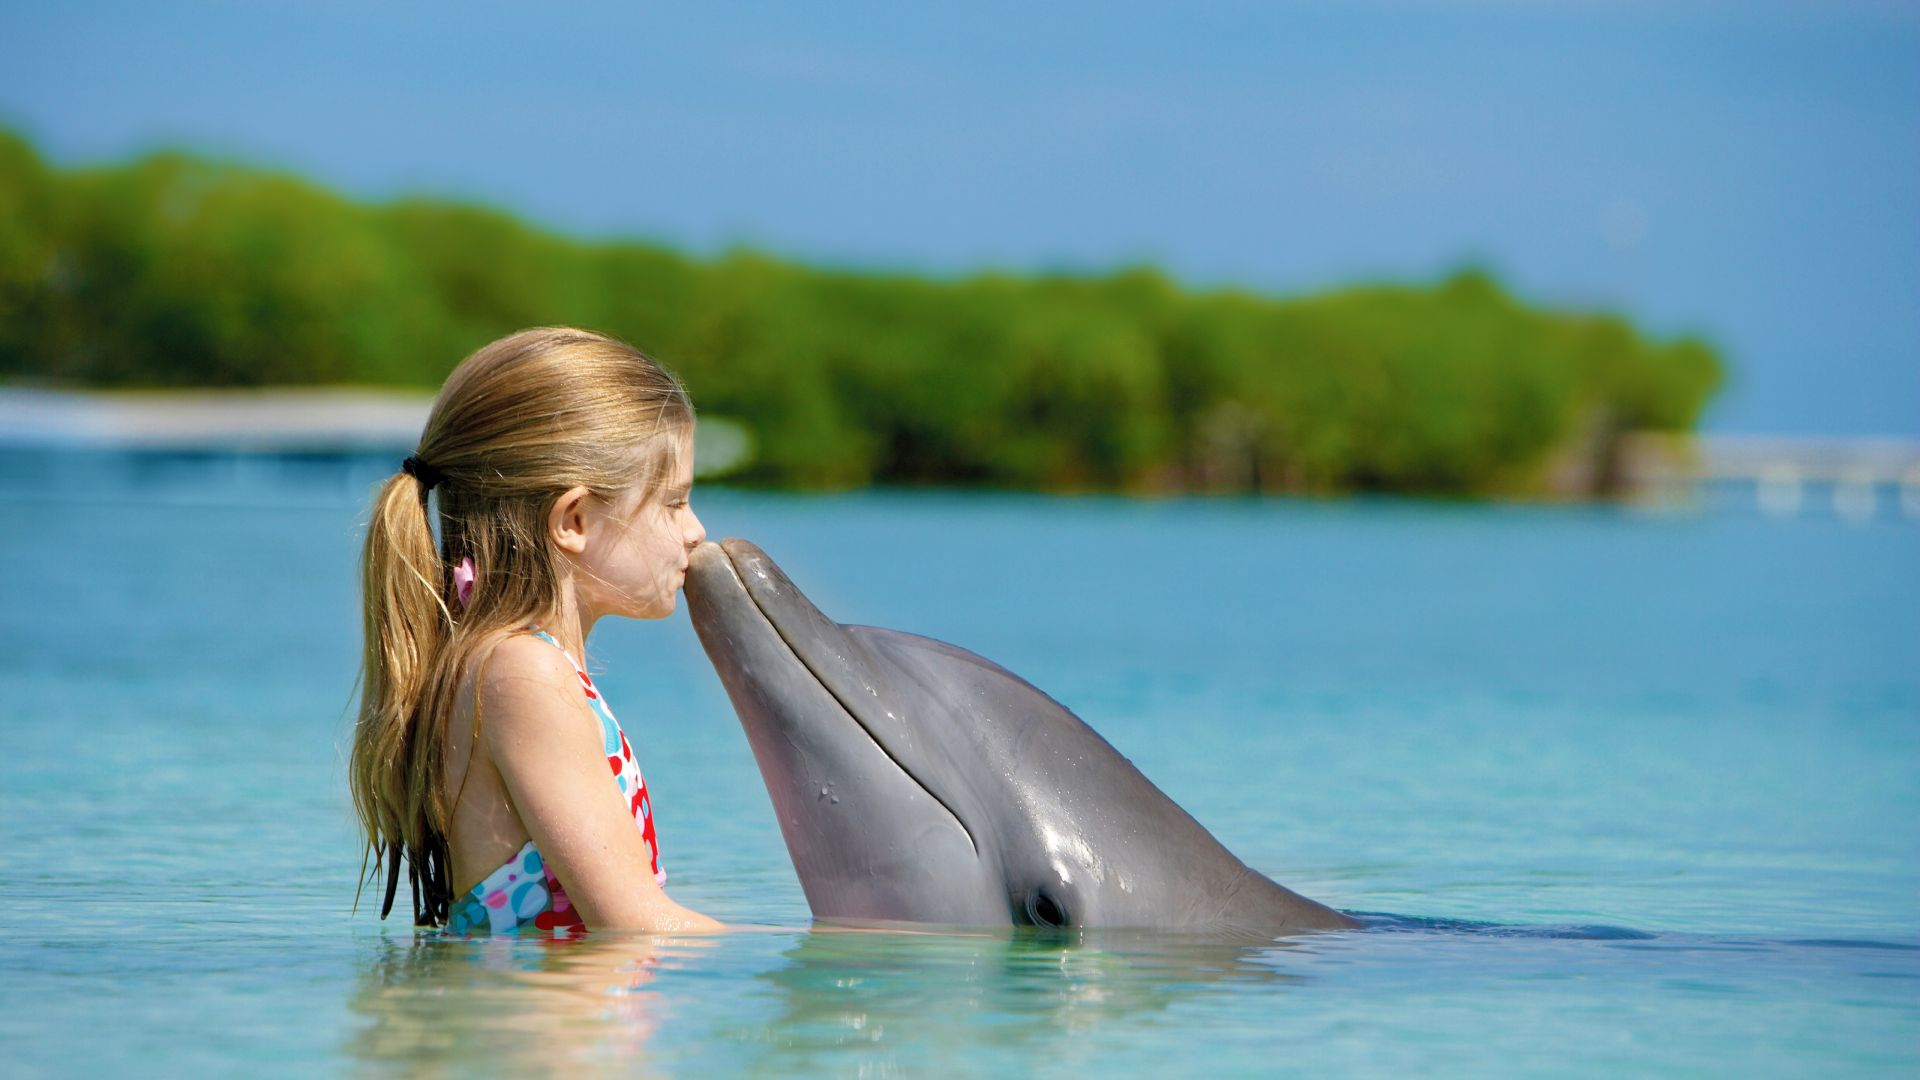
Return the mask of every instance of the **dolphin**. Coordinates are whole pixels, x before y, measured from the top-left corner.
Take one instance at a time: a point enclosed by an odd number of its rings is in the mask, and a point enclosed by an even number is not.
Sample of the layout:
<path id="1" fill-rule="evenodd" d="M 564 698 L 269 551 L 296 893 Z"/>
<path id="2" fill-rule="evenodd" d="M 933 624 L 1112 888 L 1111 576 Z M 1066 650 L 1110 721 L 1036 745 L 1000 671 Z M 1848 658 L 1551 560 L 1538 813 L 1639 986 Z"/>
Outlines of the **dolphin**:
<path id="1" fill-rule="evenodd" d="M 1357 920 L 1287 889 L 1245 865 L 1075 714 L 1012 672 L 954 645 L 895 630 L 838 624 L 821 613 L 761 549 L 738 538 L 701 544 L 692 554 L 684 590 L 695 629 L 733 704 L 756 758 L 811 911 L 816 919 L 953 926 L 1118 927 L 1266 936 L 1298 930 L 1355 928 Z"/>

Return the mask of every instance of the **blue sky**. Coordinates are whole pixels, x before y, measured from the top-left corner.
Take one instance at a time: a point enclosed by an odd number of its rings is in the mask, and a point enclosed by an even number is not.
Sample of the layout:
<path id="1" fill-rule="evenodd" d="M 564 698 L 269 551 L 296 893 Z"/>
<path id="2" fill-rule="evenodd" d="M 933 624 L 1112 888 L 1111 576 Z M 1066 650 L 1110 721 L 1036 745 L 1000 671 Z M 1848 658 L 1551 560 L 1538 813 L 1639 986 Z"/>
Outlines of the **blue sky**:
<path id="1" fill-rule="evenodd" d="M 1750 432 L 1920 435 L 1920 5 L 1879 3 L 1399 2 L 963 5 L 306 4 L 245 3 L 15 5 L 0 44 L 0 115 L 62 163 L 121 159 L 152 146 L 179 145 L 295 170 L 362 197 L 424 191 L 486 201 L 581 236 L 641 236 L 702 253 L 746 243 L 815 263 L 952 273 L 985 267 L 1099 270 L 1149 260 L 1191 285 L 1234 284 L 1281 294 L 1362 279 L 1428 280 L 1468 261 L 1488 266 L 1524 295 L 1549 302 L 1622 308 L 1656 331 L 1699 330 L 1723 346 L 1736 380 L 1706 418 L 1709 429 Z"/>

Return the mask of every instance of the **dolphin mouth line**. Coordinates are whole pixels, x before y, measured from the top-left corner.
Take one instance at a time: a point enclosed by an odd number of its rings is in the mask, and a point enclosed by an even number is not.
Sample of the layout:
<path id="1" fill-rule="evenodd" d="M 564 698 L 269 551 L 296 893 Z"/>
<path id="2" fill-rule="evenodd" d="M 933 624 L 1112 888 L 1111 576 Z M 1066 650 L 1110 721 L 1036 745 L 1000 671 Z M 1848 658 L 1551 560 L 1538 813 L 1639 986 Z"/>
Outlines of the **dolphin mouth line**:
<path id="1" fill-rule="evenodd" d="M 762 605 L 723 543 L 719 548 L 726 557 L 729 569 L 762 619 L 782 642 L 800 665 L 812 675 L 817 685 L 828 694 L 876 749 L 905 776 L 946 812 L 967 839 L 976 857 L 980 855 L 977 842 L 961 818 L 945 800 L 891 752 L 841 696 L 808 664 L 803 655 Z"/>

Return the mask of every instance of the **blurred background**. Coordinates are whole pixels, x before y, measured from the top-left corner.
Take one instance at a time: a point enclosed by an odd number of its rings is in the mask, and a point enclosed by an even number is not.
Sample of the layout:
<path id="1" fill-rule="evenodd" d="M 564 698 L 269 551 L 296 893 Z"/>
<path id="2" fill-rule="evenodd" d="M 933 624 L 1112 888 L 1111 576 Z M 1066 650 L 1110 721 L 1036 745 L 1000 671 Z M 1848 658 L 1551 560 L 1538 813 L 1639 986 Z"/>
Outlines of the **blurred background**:
<path id="1" fill-rule="evenodd" d="M 780 487 L 918 483 L 1052 489 L 1354 491 L 1582 496 L 1615 494 L 1675 467 L 1743 477 L 1894 485 L 1913 449 L 1858 440 L 1920 434 L 1920 151 L 1910 102 L 1920 97 L 1914 12 L 1901 4 L 1513 4 L 1211 5 L 1200 11 L 1082 6 L 902 12 L 885 5 L 834 5 L 830 10 L 651 6 L 75 5 L 16 13 L 0 88 L 0 376 L 17 388 L 352 386 L 429 389 L 472 347 L 525 324 L 580 323 L 628 337 L 682 373 L 705 412 L 740 424 L 713 472 Z M 48 415 L 77 401 L 14 395 L 54 426 L 153 430 L 147 414 Z M 1697 430 L 1740 437 L 1692 448 L 1633 435 Z M 351 428 L 354 399 L 306 400 Z M 279 429 L 236 419 L 235 438 Z"/>
<path id="2" fill-rule="evenodd" d="M 0 940 L 0 1038 L 20 1070 L 265 1075 L 554 1069 L 647 1073 L 1080 1075 L 1148 1069 L 1265 1076 L 1279 1059 L 1312 1074 L 1911 1074 L 1920 1033 L 1920 105 L 1920 8 L 1899 2 L 1385 2 L 1168 5 L 298 4 L 294 2 L 15 4 L 0 35 L 0 803 L 14 858 L 0 892 L 21 930 Z M 697 505 L 712 535 L 756 540 L 831 617 L 950 639 L 1012 668 L 1081 714 L 1248 863 L 1306 894 L 1402 930 L 1200 952 L 1176 941 L 889 938 L 869 947 L 814 933 L 747 745 L 684 617 L 597 629 L 591 664 L 644 757 L 675 898 L 726 919 L 783 929 L 641 951 L 439 939 L 352 908 L 360 856 L 342 770 L 360 652 L 356 560 L 368 495 L 415 443 L 432 392 L 463 355 L 503 332 L 561 322 L 614 332 L 680 372 L 701 412 Z"/>

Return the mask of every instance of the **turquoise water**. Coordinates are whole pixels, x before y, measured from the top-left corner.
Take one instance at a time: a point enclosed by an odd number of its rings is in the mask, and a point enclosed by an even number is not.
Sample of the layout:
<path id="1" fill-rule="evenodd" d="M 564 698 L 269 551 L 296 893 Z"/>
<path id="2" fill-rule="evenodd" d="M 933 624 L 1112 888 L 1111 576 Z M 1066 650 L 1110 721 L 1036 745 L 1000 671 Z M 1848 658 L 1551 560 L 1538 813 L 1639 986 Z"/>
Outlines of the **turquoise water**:
<path id="1" fill-rule="evenodd" d="M 352 564 L 371 463 L 13 454 L 0 472 L 0 810 L 12 847 L 0 951 L 0 1032 L 9 1074 L 481 1073 L 580 1067 L 637 1074 L 986 1075 L 1369 1073 L 1423 1069 L 1459 1074 L 1913 1074 L 1920 1051 L 1920 526 L 1890 516 L 1859 526 L 1818 515 L 1776 522 L 1729 503 L 1692 514 L 1362 501 L 1123 500 L 905 493 L 810 498 L 706 489 L 695 497 L 712 534 L 753 538 L 832 616 L 944 637 L 1007 664 L 1074 708 L 1248 862 L 1307 895 L 1372 917 L 1373 929 L 1250 946 L 1118 933 L 1066 937 L 856 934 L 813 930 L 746 743 L 685 619 L 606 625 L 591 645 L 605 688 L 646 763 L 674 897 L 720 918 L 770 927 L 713 940 L 444 941 L 351 909 L 358 862 L 341 771 L 358 642 Z"/>

